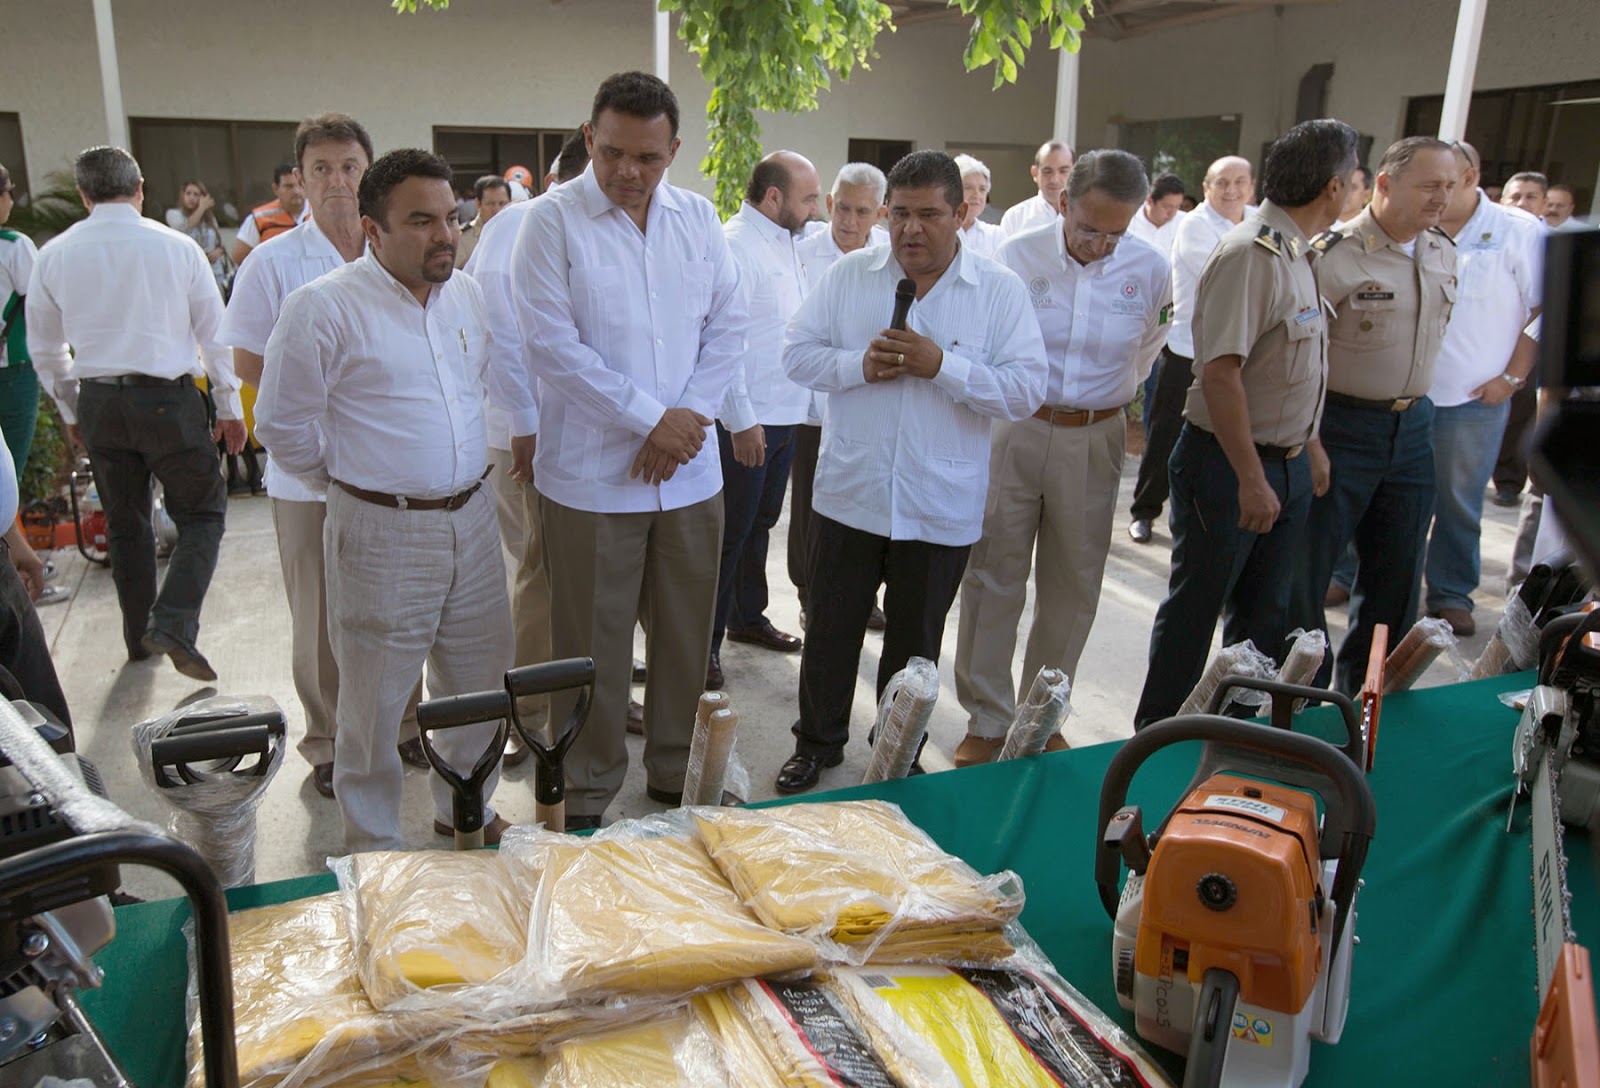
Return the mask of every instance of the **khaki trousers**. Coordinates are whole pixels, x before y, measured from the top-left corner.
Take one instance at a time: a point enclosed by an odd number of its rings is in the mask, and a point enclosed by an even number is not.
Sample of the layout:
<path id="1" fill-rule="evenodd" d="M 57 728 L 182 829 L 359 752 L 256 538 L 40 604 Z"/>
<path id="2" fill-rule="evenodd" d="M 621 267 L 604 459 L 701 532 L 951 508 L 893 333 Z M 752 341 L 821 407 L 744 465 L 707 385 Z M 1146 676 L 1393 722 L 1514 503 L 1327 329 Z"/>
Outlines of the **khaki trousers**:
<path id="1" fill-rule="evenodd" d="M 986 737 L 1003 737 L 1040 668 L 1060 668 L 1076 683 L 1078 664 L 1096 613 L 1109 546 L 1125 448 L 1126 422 L 1121 414 L 1085 427 L 1061 427 L 1033 418 L 993 426 L 990 479 L 982 537 L 973 548 L 962 586 L 955 675 L 958 698 L 969 715 L 969 732 Z M 1012 665 L 1031 565 L 1034 569 L 1036 600 L 1021 676 L 1013 680 Z"/>
<path id="2" fill-rule="evenodd" d="M 489 448 L 492 470 L 488 479 L 493 488 L 496 512 L 504 549 L 509 556 L 514 644 L 513 665 L 517 667 L 551 661 L 550 592 L 544 558 L 543 531 L 539 521 L 538 494 L 532 484 L 510 479 L 511 452 Z M 548 697 L 542 696 L 518 701 L 524 724 L 541 732 L 548 717 Z"/>
<path id="3" fill-rule="evenodd" d="M 597 672 L 588 723 L 567 756 L 568 812 L 575 815 L 602 815 L 623 784 L 628 764 L 625 736 L 635 618 L 644 617 L 649 674 L 645 692 L 645 763 L 648 785 L 671 792 L 682 791 L 698 698 L 701 693 L 709 657 L 724 517 L 721 493 L 699 503 L 671 511 L 635 513 L 596 513 L 572 509 L 542 496 L 539 501 L 551 592 L 551 646 L 556 658 L 593 656 Z M 576 692 L 551 696 L 552 721 L 563 723 L 576 701 Z"/>
<path id="4" fill-rule="evenodd" d="M 291 617 L 291 660 L 293 681 L 305 716 L 305 735 L 296 747 L 304 759 L 314 766 L 333 761 L 339 674 L 328 631 L 323 540 L 326 506 L 320 501 L 292 501 L 272 498 L 271 509 L 284 584 Z M 416 706 L 422 695 L 420 674 L 402 718 L 399 738 L 402 743 L 417 737 Z"/>
<path id="5" fill-rule="evenodd" d="M 341 677 L 334 762 L 334 784 L 348 850 L 405 849 L 400 816 L 403 768 L 396 747 L 401 716 L 426 663 L 431 697 L 437 698 L 501 688 L 512 642 L 505 570 L 490 497 L 481 489 L 459 510 L 399 510 L 365 502 L 335 486 L 329 490 L 325 536 L 329 630 Z M 493 723 L 441 730 L 432 743 L 447 763 L 466 774 L 490 745 Z M 429 773 L 436 819 L 448 824 L 452 818 L 451 794 L 441 777 Z M 498 768 L 484 787 L 486 803 L 498 780 Z"/>

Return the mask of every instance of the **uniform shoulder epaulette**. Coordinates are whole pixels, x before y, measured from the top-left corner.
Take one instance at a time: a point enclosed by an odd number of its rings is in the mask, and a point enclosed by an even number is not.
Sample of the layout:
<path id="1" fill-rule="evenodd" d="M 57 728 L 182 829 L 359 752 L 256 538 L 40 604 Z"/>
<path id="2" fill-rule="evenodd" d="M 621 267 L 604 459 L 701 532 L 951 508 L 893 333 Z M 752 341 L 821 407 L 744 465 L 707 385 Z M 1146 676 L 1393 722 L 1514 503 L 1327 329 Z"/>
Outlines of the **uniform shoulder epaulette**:
<path id="1" fill-rule="evenodd" d="M 1263 224 L 1253 241 L 1275 255 L 1282 256 L 1283 239 L 1281 233 L 1267 225 Z"/>
<path id="2" fill-rule="evenodd" d="M 1435 226 L 1427 229 L 1429 233 L 1437 234 L 1448 242 L 1453 247 L 1457 245 L 1455 239 L 1440 226 Z"/>
<path id="3" fill-rule="evenodd" d="M 1329 230 L 1319 234 L 1310 241 L 1310 249 L 1319 254 L 1324 255 L 1337 244 L 1344 240 L 1347 236 L 1336 231 Z"/>

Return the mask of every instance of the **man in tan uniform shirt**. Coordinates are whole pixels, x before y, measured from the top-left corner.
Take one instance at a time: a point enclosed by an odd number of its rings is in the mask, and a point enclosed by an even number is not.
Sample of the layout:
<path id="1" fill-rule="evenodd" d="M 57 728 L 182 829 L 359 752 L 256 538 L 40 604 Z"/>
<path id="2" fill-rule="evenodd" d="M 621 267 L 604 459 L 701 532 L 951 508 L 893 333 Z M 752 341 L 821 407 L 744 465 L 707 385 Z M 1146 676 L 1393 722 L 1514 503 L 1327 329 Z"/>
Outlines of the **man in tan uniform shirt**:
<path id="1" fill-rule="evenodd" d="M 1308 239 L 1327 230 L 1341 210 L 1357 159 L 1358 134 L 1342 121 L 1322 120 L 1299 123 L 1270 147 L 1264 163 L 1262 207 L 1225 235 L 1201 274 L 1193 323 L 1196 377 L 1187 397 L 1185 425 L 1169 463 L 1174 547 L 1168 596 L 1159 607 L 1152 632 L 1149 670 L 1135 720 L 1136 728 L 1169 717 L 1179 709 L 1205 668 L 1218 616 L 1223 615 L 1225 645 L 1251 639 L 1261 651 L 1280 657 L 1287 634 L 1294 556 L 1303 546 L 1312 494 L 1326 490 L 1329 464 L 1316 439 L 1326 377 L 1324 317 Z"/>
<path id="2" fill-rule="evenodd" d="M 1389 148 L 1379 165 L 1372 204 L 1334 234 L 1318 241 L 1324 252 L 1316 267 L 1322 294 L 1335 313 L 1329 324 L 1328 391 L 1319 435 L 1331 463 L 1330 490 L 1311 505 L 1307 543 L 1295 582 L 1294 620 L 1307 629 L 1326 629 L 1323 603 L 1335 561 L 1353 540 L 1359 561 L 1348 634 L 1338 652 L 1336 682 L 1340 690 L 1354 695 L 1363 680 L 1375 624 L 1386 624 L 1396 640 L 1414 623 L 1419 604 L 1420 564 L 1434 500 L 1433 405 L 1426 395 L 1455 297 L 1455 244 L 1436 227 L 1455 187 L 1458 169 L 1449 145 L 1429 137 L 1407 137 Z M 1325 662 L 1318 681 L 1326 684 L 1334 668 Z"/>

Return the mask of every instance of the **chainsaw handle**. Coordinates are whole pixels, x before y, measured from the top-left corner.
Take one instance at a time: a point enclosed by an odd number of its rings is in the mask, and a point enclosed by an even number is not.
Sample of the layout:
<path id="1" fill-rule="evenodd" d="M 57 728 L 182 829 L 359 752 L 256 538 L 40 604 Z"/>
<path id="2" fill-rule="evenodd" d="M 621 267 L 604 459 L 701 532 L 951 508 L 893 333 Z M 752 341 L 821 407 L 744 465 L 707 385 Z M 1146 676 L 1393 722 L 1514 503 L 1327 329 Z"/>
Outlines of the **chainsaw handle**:
<path id="1" fill-rule="evenodd" d="M 1323 774 L 1339 793 L 1348 826 L 1333 829 L 1352 842 L 1346 854 L 1342 855 L 1335 892 L 1342 911 L 1350 896 L 1337 894 L 1354 886 L 1376 826 L 1376 805 L 1364 776 L 1344 752 L 1321 739 L 1268 726 L 1215 715 L 1187 715 L 1151 724 L 1133 735 L 1114 755 L 1103 780 L 1096 826 L 1095 877 L 1106 912 L 1115 917 L 1122 855 L 1104 844 L 1104 830 L 1125 803 L 1129 786 L 1138 770 L 1156 751 L 1186 741 L 1217 742 L 1305 765 Z"/>
<path id="2" fill-rule="evenodd" d="M 1346 755 L 1360 766 L 1365 764 L 1365 748 L 1361 730 L 1361 718 L 1359 709 L 1350 697 L 1339 691 L 1316 687 L 1291 684 L 1277 680 L 1230 674 L 1219 683 L 1206 709 L 1207 714 L 1220 715 L 1230 696 L 1230 689 L 1257 690 L 1272 696 L 1270 722 L 1275 728 L 1291 730 L 1295 702 L 1302 700 L 1309 703 L 1331 703 L 1339 710 L 1346 732 L 1346 742 L 1342 747 Z"/>

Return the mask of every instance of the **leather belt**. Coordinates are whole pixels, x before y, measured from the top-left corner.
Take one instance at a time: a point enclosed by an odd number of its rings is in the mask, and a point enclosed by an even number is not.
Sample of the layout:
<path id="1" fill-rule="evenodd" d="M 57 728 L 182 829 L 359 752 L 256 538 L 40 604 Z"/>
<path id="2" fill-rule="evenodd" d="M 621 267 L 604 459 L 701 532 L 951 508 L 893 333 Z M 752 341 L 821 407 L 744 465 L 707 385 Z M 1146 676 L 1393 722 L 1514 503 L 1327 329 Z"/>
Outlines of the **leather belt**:
<path id="1" fill-rule="evenodd" d="M 1032 416 L 1037 419 L 1056 426 L 1078 427 L 1091 425 L 1121 414 L 1126 406 L 1096 410 L 1087 410 L 1055 407 L 1043 404 Z"/>
<path id="2" fill-rule="evenodd" d="M 1267 460 L 1279 460 L 1284 461 L 1291 460 L 1300 455 L 1305 449 L 1304 443 L 1291 446 L 1284 446 L 1261 444 L 1255 444 L 1254 448 L 1260 457 Z"/>
<path id="3" fill-rule="evenodd" d="M 99 385 L 122 387 L 192 387 L 195 383 L 192 375 L 185 375 L 171 379 L 161 378 L 149 375 L 129 374 L 102 376 L 90 376 L 79 378 L 80 382 L 84 382 Z"/>
<path id="4" fill-rule="evenodd" d="M 483 475 L 468 488 L 443 498 L 413 498 L 363 489 L 339 480 L 333 480 L 334 484 L 355 498 L 379 506 L 404 510 L 438 510 L 455 511 L 461 509 L 481 487 L 491 468 L 486 468 Z"/>
<path id="5" fill-rule="evenodd" d="M 1330 391 L 1325 394 L 1328 403 L 1349 407 L 1371 410 L 1393 412 L 1397 413 L 1406 411 L 1421 401 L 1421 396 L 1384 399 L 1367 399 Z"/>

